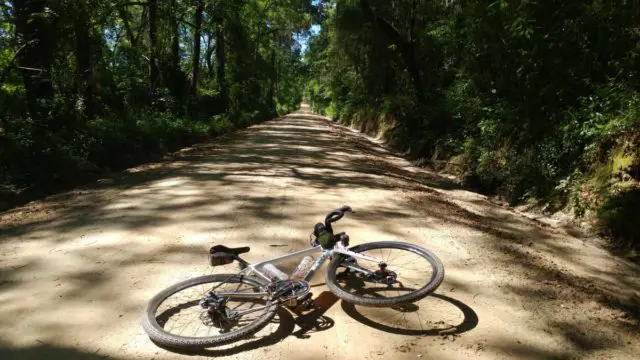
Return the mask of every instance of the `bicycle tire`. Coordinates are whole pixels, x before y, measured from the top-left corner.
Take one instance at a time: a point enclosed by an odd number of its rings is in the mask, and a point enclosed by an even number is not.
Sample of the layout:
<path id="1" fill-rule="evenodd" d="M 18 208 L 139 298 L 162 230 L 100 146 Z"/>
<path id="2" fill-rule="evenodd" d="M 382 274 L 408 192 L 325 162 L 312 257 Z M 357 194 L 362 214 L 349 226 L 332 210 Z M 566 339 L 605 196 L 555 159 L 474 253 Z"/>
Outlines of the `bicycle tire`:
<path id="1" fill-rule="evenodd" d="M 337 277 L 336 271 L 346 257 L 345 255 L 338 255 L 330 262 L 326 270 L 325 275 L 326 283 L 332 293 L 346 301 L 358 305 L 372 307 L 388 307 L 417 301 L 425 297 L 436 290 L 440 285 L 444 278 L 444 266 L 438 257 L 428 250 L 412 244 L 400 242 L 372 242 L 358 245 L 350 248 L 351 251 L 358 252 L 375 249 L 397 249 L 410 251 L 423 257 L 430 263 L 433 270 L 431 278 L 426 285 L 407 294 L 391 298 L 376 298 L 360 296 L 346 291 L 339 285 Z"/>
<path id="2" fill-rule="evenodd" d="M 142 326 L 150 339 L 159 345 L 170 348 L 196 350 L 214 346 L 227 344 L 249 336 L 257 332 L 267 325 L 275 316 L 278 305 L 270 302 L 266 303 L 268 307 L 264 314 L 248 325 L 236 331 L 214 336 L 201 338 L 180 336 L 166 332 L 156 319 L 156 311 L 163 302 L 172 295 L 190 287 L 203 284 L 223 281 L 247 284 L 254 286 L 264 286 L 265 284 L 257 279 L 241 275 L 225 274 L 214 274 L 191 279 L 175 284 L 160 292 L 151 299 L 143 313 Z"/>

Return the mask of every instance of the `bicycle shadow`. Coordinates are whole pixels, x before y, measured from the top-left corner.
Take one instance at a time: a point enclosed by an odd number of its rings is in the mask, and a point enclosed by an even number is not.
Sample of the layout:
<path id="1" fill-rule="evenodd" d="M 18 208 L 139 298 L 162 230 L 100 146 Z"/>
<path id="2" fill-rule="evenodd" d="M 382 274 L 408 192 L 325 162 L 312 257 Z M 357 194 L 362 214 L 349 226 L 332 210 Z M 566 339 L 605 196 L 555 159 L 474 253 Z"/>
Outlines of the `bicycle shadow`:
<path id="1" fill-rule="evenodd" d="M 343 310 L 350 317 L 364 325 L 392 334 L 423 336 L 454 335 L 466 332 L 476 327 L 479 321 L 478 316 L 473 309 L 461 301 L 441 294 L 431 293 L 426 297 L 419 300 L 390 307 L 367 307 L 355 305 L 344 300 L 340 303 Z M 390 296 L 399 296 L 418 290 L 413 288 L 406 287 L 400 282 L 400 287 L 394 286 L 387 286 L 370 282 L 350 272 L 344 272 L 337 276 L 340 286 L 346 291 L 362 297 L 375 298 L 384 298 Z M 463 319 L 456 325 L 451 325 L 450 322 L 458 321 L 461 315 Z M 452 317 L 452 308 L 455 309 Z M 369 284 L 374 286 L 368 288 Z M 443 310 L 439 314 L 438 310 Z"/>
<path id="2" fill-rule="evenodd" d="M 425 298 L 415 302 L 386 308 L 370 308 L 358 306 L 343 300 L 341 306 L 344 312 L 353 319 L 364 325 L 389 333 L 402 335 L 425 336 L 456 335 L 472 330 L 479 324 L 479 318 L 475 311 L 463 302 L 445 295 L 432 293 Z M 446 323 L 441 316 L 432 317 L 437 312 L 432 305 L 434 298 L 442 302 L 447 312 L 450 312 L 453 306 L 462 316 L 462 321 L 454 325 Z M 429 312 L 420 312 L 426 308 Z M 413 314 L 415 320 L 410 319 Z M 429 320 L 430 316 L 434 321 Z"/>
<path id="3" fill-rule="evenodd" d="M 476 327 L 479 321 L 478 317 L 474 310 L 459 300 L 440 294 L 431 294 L 426 298 L 413 303 L 405 304 L 390 308 L 362 308 L 342 300 L 341 307 L 346 314 L 362 324 L 385 332 L 403 335 L 426 336 L 453 335 L 464 333 Z M 274 345 L 290 336 L 294 336 L 301 339 L 308 339 L 314 333 L 330 329 L 335 325 L 335 321 L 323 314 L 341 299 L 328 291 L 324 291 L 314 299 L 315 307 L 309 311 L 297 311 L 284 307 L 280 307 L 271 323 L 262 330 L 250 337 L 230 344 L 195 351 L 162 347 L 166 350 L 188 356 L 207 356 L 214 357 L 235 355 L 243 352 Z M 433 309 L 425 304 L 432 299 L 436 299 L 456 308 L 465 316 L 459 324 L 446 327 L 439 326 L 442 321 L 430 322 L 420 320 L 420 328 L 403 327 L 386 324 L 382 320 L 366 313 L 361 309 L 382 309 L 388 311 L 396 312 L 402 316 L 404 325 L 411 325 L 406 319 L 407 314 L 416 314 L 422 309 L 429 308 L 431 313 Z M 367 289 L 366 293 L 376 297 L 375 292 L 382 288 L 373 289 Z M 414 291 L 407 288 L 406 291 Z"/>
<path id="4" fill-rule="evenodd" d="M 312 333 L 327 330 L 333 327 L 335 323 L 334 320 L 324 315 L 324 313 L 336 303 L 340 299 L 329 291 L 323 291 L 319 296 L 314 299 L 314 309 L 307 313 L 295 312 L 298 315 L 296 319 L 296 323 L 300 328 L 299 330 L 291 334 L 299 338 L 305 339 L 312 337 L 308 334 Z"/>

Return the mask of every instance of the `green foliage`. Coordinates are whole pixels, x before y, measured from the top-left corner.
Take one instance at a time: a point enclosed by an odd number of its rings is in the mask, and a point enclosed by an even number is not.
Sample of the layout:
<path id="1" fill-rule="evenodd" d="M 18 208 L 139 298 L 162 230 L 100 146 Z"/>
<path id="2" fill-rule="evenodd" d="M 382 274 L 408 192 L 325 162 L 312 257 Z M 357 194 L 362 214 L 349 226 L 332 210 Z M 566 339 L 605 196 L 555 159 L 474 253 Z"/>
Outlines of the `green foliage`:
<path id="1" fill-rule="evenodd" d="M 233 130 L 234 126 L 232 122 L 227 115 L 223 114 L 219 114 L 212 117 L 212 132 L 216 134 L 223 134 L 232 130 Z"/>
<path id="2" fill-rule="evenodd" d="M 88 178 L 97 172 L 129 166 L 158 157 L 164 153 L 203 139 L 213 130 L 213 125 L 176 117 L 168 113 L 145 112 L 126 117 L 113 116 L 107 118 L 97 117 L 87 122 L 86 126 L 83 130 L 36 139 L 34 129 L 30 128 L 28 123 L 20 119 L 10 124 L 11 130 L 2 135 L 3 146 L 0 152 L 0 162 L 4 167 L 0 181 L 8 189 L 18 192 L 26 190 L 35 190 L 39 193 L 53 190 L 65 184 Z M 22 159 L 18 163 L 15 159 Z"/>
<path id="3" fill-rule="evenodd" d="M 96 118 L 87 123 L 87 129 L 81 138 L 82 142 L 77 149 L 80 154 L 86 156 L 86 160 L 99 167 L 118 168 L 135 164 L 141 161 L 152 159 L 168 151 L 177 149 L 188 144 L 203 140 L 210 133 L 213 124 L 201 123 L 183 118 L 176 118 L 172 113 L 163 113 L 143 112 L 127 118 Z"/>
<path id="4" fill-rule="evenodd" d="M 85 181 L 100 172 L 130 166 L 213 135 L 221 134 L 296 109 L 302 98 L 304 68 L 297 36 L 310 26 L 312 8 L 310 0 L 267 1 L 263 0 L 176 0 L 148 2 L 108 2 L 93 0 L 31 0 L 27 2 L 4 2 L 0 4 L 0 195 L 4 198 L 26 195 L 36 196 Z M 8 204 L 0 201 L 0 208 Z"/>
<path id="5" fill-rule="evenodd" d="M 601 232 L 618 240 L 616 244 L 624 249 L 634 249 L 636 253 L 640 252 L 640 227 L 637 226 L 638 213 L 640 212 L 640 188 L 638 188 L 624 191 L 611 196 L 607 200 L 598 210 L 598 225 Z"/>
<path id="6" fill-rule="evenodd" d="M 512 204 L 534 198 L 551 210 L 570 205 L 582 217 L 609 203 L 616 209 L 603 212 L 613 230 L 608 233 L 623 238 L 627 229 L 614 219 L 619 215 L 622 223 L 628 222 L 627 202 L 618 201 L 617 189 L 621 184 L 638 183 L 640 112 L 638 85 L 640 70 L 637 26 L 640 22 L 640 7 L 636 2 L 566 1 L 533 2 L 529 1 L 456 2 L 357 0 L 326 1 L 322 32 L 311 39 L 305 59 L 311 71 L 304 91 L 313 109 L 346 123 L 379 122 L 378 129 L 386 123 L 395 124 L 386 132 L 391 143 L 416 157 L 457 161 L 461 166 L 460 173 L 471 187 L 507 198 Z"/>

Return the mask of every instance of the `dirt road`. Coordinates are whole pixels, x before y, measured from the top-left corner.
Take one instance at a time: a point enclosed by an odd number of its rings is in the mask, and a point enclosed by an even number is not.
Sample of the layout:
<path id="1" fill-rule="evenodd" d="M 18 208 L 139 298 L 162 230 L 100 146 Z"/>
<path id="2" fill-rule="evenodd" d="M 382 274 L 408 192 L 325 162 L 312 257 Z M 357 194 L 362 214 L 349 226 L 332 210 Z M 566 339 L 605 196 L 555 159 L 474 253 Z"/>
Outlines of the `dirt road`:
<path id="1" fill-rule="evenodd" d="M 165 162 L 138 167 L 122 175 L 1 214 L 0 233 L 0 359 L 203 359 L 211 357 L 242 359 L 376 359 L 391 356 L 395 359 L 431 358 L 436 359 L 637 359 L 640 352 L 640 330 L 628 307 L 640 298 L 640 268 L 606 253 L 597 239 L 572 236 L 573 232 L 533 220 L 461 188 L 448 179 L 410 165 L 365 136 L 308 113 L 301 112 L 255 126 L 212 143 L 184 150 Z M 323 309 L 298 317 L 284 310 L 258 335 L 240 343 L 189 355 L 168 352 L 151 343 L 140 326 L 140 313 L 150 296 L 176 281 L 214 271 L 206 264 L 206 252 L 212 244 L 253 247 L 245 259 L 253 261 L 304 248 L 314 224 L 333 208 L 349 203 L 358 213 L 341 221 L 336 228 L 349 233 L 353 244 L 379 240 L 399 240 L 419 244 L 436 252 L 446 266 L 446 278 L 436 294 L 421 301 L 405 312 L 375 311 L 343 303 L 327 292 L 321 271 L 315 276 L 313 292 Z M 215 272 L 236 270 L 234 265 Z"/>

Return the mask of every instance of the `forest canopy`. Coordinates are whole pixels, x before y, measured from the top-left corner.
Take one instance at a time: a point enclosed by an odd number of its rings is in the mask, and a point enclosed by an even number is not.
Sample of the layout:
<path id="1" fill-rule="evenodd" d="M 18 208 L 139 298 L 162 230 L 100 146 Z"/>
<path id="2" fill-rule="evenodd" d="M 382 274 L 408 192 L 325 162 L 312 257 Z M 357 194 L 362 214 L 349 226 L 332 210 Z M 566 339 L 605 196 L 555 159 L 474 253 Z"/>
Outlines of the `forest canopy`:
<path id="1" fill-rule="evenodd" d="M 435 166 L 448 165 L 465 179 L 466 184 L 485 193 L 500 195 L 513 204 L 533 202 L 548 210 L 571 209 L 575 215 L 595 221 L 602 232 L 614 236 L 623 247 L 640 245 L 640 227 L 636 226 L 640 209 L 640 92 L 640 3 L 636 1 L 568 0 L 537 1 L 519 0 L 478 1 L 456 0 L 334 0 L 320 2 L 322 31 L 311 39 L 305 60 L 310 70 L 306 93 L 315 110 L 374 134 L 382 134 L 396 147 Z"/>
<path id="2" fill-rule="evenodd" d="M 0 2 L 0 204 L 24 194 L 39 195 L 80 182 L 106 170 L 121 168 L 152 159 L 168 151 L 229 130 L 251 124 L 296 109 L 301 100 L 303 84 L 300 37 L 308 32 L 314 10 L 309 0 L 151 0 L 136 1 L 114 0 L 15 0 Z"/>

